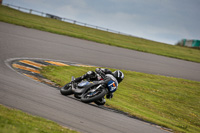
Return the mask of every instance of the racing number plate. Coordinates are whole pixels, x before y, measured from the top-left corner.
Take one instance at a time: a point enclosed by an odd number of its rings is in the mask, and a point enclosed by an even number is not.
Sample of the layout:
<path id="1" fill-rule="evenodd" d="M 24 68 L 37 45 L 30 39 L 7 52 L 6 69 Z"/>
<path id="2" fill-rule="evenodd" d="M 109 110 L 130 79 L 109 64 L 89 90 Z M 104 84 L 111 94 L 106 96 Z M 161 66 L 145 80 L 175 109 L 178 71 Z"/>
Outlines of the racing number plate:
<path id="1" fill-rule="evenodd" d="M 112 92 L 112 93 L 116 91 L 117 87 L 115 82 L 112 80 L 111 79 L 108 83 L 108 87 L 110 92 Z"/>

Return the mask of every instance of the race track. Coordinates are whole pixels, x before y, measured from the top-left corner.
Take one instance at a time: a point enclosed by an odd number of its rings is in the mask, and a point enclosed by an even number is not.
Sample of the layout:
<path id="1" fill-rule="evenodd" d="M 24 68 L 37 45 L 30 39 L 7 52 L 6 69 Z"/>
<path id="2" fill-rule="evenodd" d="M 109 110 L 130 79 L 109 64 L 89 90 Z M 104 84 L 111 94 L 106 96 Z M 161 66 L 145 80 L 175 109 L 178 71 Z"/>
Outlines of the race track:
<path id="1" fill-rule="evenodd" d="M 22 27 L 0 22 L 0 104 L 1 104 L 16 108 L 32 114 L 40 116 L 57 122 L 60 124 L 79 131 L 81 132 L 98 133 L 102 132 L 103 133 L 109 132 L 110 133 L 127 132 L 132 133 L 142 133 L 146 132 L 151 133 L 167 132 L 160 129 L 160 128 L 133 118 L 128 117 L 124 115 L 110 111 L 87 104 L 82 103 L 79 101 L 69 97 L 62 96 L 58 90 L 54 88 L 28 78 L 18 73 L 6 65 L 6 61 L 12 58 L 39 58 L 56 60 L 69 61 L 98 66 L 124 69 L 148 73 L 171 76 L 200 81 L 200 64 L 191 62 L 168 58 L 151 54 L 144 53 L 110 46 L 83 40 L 49 33 Z"/>

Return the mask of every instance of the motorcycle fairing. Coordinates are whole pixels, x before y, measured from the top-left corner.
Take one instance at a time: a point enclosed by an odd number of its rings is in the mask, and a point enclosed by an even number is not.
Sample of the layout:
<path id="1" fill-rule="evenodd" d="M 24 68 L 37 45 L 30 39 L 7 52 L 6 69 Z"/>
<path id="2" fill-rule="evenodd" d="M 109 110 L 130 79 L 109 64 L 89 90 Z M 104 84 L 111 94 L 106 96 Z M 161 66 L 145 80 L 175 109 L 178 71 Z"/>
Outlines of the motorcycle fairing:
<path id="1" fill-rule="evenodd" d="M 80 83 L 79 82 L 78 87 L 83 87 L 90 84 L 90 82 L 86 81 L 84 81 Z"/>
<path id="2" fill-rule="evenodd" d="M 75 88 L 77 89 L 74 89 L 74 93 L 77 94 L 81 94 L 85 92 L 90 88 L 93 86 L 98 85 L 98 82 L 93 82 L 83 81 L 77 85 L 79 86 Z"/>

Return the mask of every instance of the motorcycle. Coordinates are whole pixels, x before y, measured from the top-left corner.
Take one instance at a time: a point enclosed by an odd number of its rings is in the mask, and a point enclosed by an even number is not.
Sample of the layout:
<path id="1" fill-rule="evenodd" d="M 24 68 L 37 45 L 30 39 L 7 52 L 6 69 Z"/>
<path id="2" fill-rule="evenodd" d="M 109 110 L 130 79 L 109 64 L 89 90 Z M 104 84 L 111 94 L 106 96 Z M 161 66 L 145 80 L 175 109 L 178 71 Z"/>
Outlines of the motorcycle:
<path id="1" fill-rule="evenodd" d="M 117 90 L 116 83 L 112 78 L 112 75 L 108 75 L 108 76 L 101 74 L 100 75 L 102 78 L 102 80 L 98 81 L 90 81 L 89 79 L 81 81 L 80 83 L 75 83 L 74 81 L 75 79 L 72 75 L 72 79 L 70 83 L 68 83 L 61 88 L 60 91 L 62 95 L 70 95 L 74 94 L 74 97 L 79 99 L 83 102 L 85 103 L 89 103 L 93 102 L 97 104 L 98 105 L 104 105 L 105 103 L 104 96 L 108 94 L 108 93 L 112 93 Z"/>

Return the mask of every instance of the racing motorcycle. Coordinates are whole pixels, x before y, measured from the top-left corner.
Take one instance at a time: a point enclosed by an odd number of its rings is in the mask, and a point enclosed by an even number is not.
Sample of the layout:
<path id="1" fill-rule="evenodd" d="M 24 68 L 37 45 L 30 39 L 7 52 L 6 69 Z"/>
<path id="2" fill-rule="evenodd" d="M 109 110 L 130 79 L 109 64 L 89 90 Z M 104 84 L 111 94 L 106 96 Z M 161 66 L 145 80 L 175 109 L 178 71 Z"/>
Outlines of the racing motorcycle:
<path id="1" fill-rule="evenodd" d="M 62 95 L 69 95 L 74 94 L 74 97 L 79 99 L 83 102 L 85 103 L 89 103 L 93 102 L 97 104 L 98 105 L 104 105 L 105 103 L 104 99 L 103 101 L 104 96 L 108 94 L 108 93 L 112 93 L 116 91 L 117 87 L 117 83 L 112 79 L 115 77 L 109 74 L 104 75 L 103 73 L 99 73 L 99 76 L 100 74 L 102 80 L 98 81 L 90 81 L 89 79 L 81 81 L 80 83 L 75 83 L 74 81 L 75 79 L 72 75 L 72 79 L 70 83 L 68 83 L 61 88 L 60 91 Z"/>

